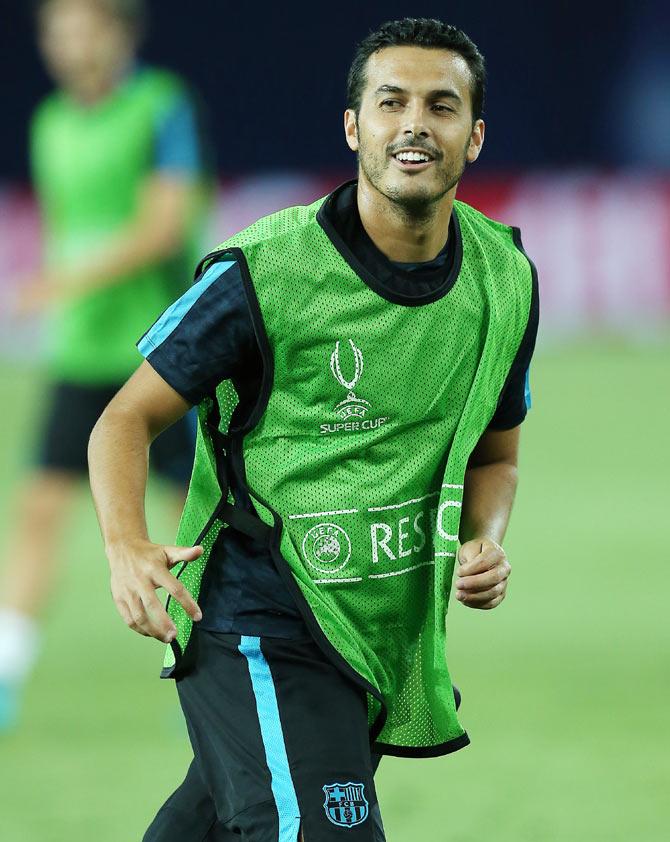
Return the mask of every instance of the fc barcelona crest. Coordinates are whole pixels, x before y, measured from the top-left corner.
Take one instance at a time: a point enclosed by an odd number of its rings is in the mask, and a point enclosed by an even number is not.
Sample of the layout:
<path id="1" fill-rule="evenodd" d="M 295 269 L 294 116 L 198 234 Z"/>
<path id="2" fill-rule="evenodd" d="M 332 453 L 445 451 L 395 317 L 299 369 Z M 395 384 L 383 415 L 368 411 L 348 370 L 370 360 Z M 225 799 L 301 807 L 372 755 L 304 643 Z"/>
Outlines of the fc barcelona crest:
<path id="1" fill-rule="evenodd" d="M 369 813 L 369 805 L 364 793 L 364 784 L 349 782 L 345 784 L 337 783 L 323 786 L 325 797 L 324 807 L 327 817 L 333 824 L 343 827 L 353 827 L 365 821 Z"/>

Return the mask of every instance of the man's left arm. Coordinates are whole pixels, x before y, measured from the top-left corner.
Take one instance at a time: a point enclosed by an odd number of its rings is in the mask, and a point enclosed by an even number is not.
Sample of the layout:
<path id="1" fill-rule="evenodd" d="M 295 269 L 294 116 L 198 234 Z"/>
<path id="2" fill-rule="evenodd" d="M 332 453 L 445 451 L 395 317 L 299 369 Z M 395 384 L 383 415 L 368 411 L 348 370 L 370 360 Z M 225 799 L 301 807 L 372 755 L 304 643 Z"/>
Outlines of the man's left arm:
<path id="1" fill-rule="evenodd" d="M 458 556 L 457 578 L 455 582 L 456 598 L 469 608 L 494 609 L 505 597 L 511 568 L 501 544 L 509 521 L 517 484 L 517 466 L 520 426 L 506 430 L 488 429 L 483 435 L 471 455 L 465 477 L 460 535 L 461 545 Z"/>

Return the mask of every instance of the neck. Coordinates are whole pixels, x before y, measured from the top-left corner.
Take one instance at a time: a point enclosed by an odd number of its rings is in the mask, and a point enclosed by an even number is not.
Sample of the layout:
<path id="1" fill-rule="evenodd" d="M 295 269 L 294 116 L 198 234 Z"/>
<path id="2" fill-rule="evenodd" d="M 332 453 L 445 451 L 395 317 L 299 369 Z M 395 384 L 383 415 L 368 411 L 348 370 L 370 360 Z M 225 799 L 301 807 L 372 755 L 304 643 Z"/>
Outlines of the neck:
<path id="1" fill-rule="evenodd" d="M 447 241 L 452 210 L 456 191 L 456 186 L 439 200 L 428 205 L 423 214 L 415 214 L 380 193 L 367 179 L 361 170 L 359 177 L 357 195 L 358 209 L 363 227 L 377 248 L 390 260 L 405 263 L 418 263 L 433 260 L 440 252 Z"/>
<path id="2" fill-rule="evenodd" d="M 84 107 L 91 107 L 109 97 L 130 73 L 133 62 L 130 60 L 120 63 L 113 72 L 103 78 L 83 78 L 76 84 L 71 83 L 65 86 L 67 93 L 80 105 Z"/>

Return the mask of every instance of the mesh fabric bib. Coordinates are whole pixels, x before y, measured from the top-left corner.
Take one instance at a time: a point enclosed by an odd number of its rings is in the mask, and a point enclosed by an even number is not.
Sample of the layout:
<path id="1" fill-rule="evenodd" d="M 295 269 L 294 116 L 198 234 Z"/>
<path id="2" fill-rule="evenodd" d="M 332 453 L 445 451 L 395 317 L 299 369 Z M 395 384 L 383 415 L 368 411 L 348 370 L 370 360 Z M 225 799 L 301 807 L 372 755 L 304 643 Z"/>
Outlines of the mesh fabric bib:
<path id="1" fill-rule="evenodd" d="M 237 422 L 235 390 L 228 381 L 219 386 L 216 405 L 202 405 L 197 462 L 178 542 L 204 542 L 204 558 L 183 568 L 180 579 L 196 595 L 211 547 L 224 523 L 234 523 L 225 474 L 231 470 L 247 485 L 272 548 L 275 562 L 294 594 L 317 641 L 337 664 L 368 691 L 370 722 L 378 751 L 400 754 L 443 754 L 468 743 L 457 717 L 445 652 L 445 620 L 457 547 L 464 475 L 469 456 L 490 421 L 527 325 L 532 289 L 531 265 L 515 243 L 515 232 L 456 202 L 456 228 L 462 242 L 462 260 L 454 286 L 442 298 L 417 306 L 386 299 L 364 281 L 341 255 L 316 217 L 323 200 L 305 208 L 292 208 L 265 218 L 221 245 L 216 255 L 239 260 L 265 365 L 264 390 L 250 418 Z M 166 675 L 185 667 L 191 623 L 177 602 L 168 605 L 179 634 L 166 662 Z"/>

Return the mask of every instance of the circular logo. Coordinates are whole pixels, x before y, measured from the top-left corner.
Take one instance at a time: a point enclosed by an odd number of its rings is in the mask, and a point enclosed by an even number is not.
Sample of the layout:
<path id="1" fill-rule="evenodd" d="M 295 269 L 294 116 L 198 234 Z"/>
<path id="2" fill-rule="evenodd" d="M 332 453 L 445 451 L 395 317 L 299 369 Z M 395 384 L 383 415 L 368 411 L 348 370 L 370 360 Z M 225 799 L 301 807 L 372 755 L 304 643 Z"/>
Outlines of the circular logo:
<path id="1" fill-rule="evenodd" d="M 322 523 L 311 528 L 304 537 L 302 545 L 303 554 L 308 564 L 319 572 L 329 574 L 343 569 L 351 557 L 351 543 L 346 531 L 334 523 Z"/>

